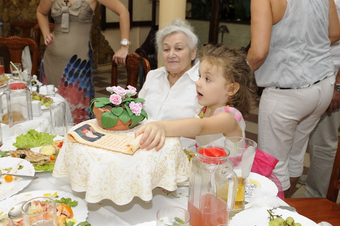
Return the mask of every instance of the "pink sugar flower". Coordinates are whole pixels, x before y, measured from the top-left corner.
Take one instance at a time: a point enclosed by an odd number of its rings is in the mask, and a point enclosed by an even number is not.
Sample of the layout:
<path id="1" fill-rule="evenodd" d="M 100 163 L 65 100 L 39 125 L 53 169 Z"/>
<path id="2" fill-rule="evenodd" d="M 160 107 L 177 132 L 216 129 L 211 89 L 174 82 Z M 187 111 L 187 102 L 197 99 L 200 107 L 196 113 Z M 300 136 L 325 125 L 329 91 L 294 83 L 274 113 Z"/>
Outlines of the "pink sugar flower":
<path id="1" fill-rule="evenodd" d="M 127 86 L 128 90 L 126 90 L 127 95 L 128 94 L 132 94 L 130 95 L 133 96 L 137 94 L 137 89 L 134 87 L 129 85 Z"/>
<path id="2" fill-rule="evenodd" d="M 114 86 L 112 87 L 114 92 L 122 97 L 124 97 L 126 94 L 126 90 L 123 88 L 119 86 Z"/>
<path id="3" fill-rule="evenodd" d="M 112 94 L 111 96 L 110 94 L 110 102 L 116 105 L 119 105 L 122 101 L 122 100 L 121 96 L 116 94 Z"/>
<path id="4" fill-rule="evenodd" d="M 132 101 L 129 105 L 130 108 L 133 113 L 138 116 L 140 115 L 142 108 L 142 103 L 138 102 L 140 103 L 136 103 Z"/>

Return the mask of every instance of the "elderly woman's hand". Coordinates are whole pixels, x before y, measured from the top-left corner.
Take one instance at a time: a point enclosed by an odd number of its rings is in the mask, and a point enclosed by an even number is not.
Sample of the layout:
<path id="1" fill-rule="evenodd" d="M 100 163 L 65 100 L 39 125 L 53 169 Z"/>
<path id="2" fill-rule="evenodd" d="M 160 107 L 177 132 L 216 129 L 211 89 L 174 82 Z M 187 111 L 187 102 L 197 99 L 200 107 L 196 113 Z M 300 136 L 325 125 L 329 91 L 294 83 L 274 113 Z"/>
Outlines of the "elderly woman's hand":
<path id="1" fill-rule="evenodd" d="M 166 136 L 165 135 L 165 131 L 161 123 L 159 122 L 151 122 L 146 124 L 141 127 L 136 131 L 135 132 L 135 137 L 137 137 L 141 134 L 143 134 L 143 135 L 140 141 L 140 148 L 149 150 L 156 147 L 157 151 L 163 147 L 165 143 Z"/>

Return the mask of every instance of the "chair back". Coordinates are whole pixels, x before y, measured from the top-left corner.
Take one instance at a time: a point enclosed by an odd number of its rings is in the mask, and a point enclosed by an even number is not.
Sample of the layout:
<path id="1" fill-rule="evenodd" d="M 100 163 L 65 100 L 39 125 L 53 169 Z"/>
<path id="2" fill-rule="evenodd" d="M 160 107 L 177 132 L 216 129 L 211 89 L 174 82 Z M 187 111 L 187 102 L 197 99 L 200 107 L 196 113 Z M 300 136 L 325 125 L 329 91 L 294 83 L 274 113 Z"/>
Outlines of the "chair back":
<path id="1" fill-rule="evenodd" d="M 139 90 L 141 89 L 141 85 L 138 85 L 138 77 L 142 77 L 142 83 L 144 82 L 147 74 L 150 70 L 151 69 L 149 61 L 145 58 L 134 52 L 132 52 L 127 55 L 126 59 L 126 63 L 127 81 L 126 86 L 129 85 L 136 87 L 138 91 Z M 111 86 L 117 86 L 118 84 L 118 71 L 117 64 L 113 61 L 112 60 L 111 81 Z M 141 69 L 143 69 L 145 73 L 141 73 L 141 76 L 140 75 Z"/>
<path id="2" fill-rule="evenodd" d="M 327 195 L 327 199 L 328 199 L 334 202 L 337 200 L 340 188 L 340 142 L 338 142 L 337 152 L 334 161 L 333 168 L 330 181 Z"/>
<path id="3" fill-rule="evenodd" d="M 31 38 L 31 35 L 32 29 L 35 25 L 38 22 L 34 21 L 14 21 L 16 22 L 12 22 L 10 26 L 11 28 L 11 36 L 17 36 L 19 35 L 15 33 L 15 31 L 18 27 L 22 32 L 21 38 L 22 37 L 27 38 Z"/>
<path id="4" fill-rule="evenodd" d="M 32 62 L 32 66 L 31 75 L 35 75 L 37 70 L 37 60 L 39 52 L 37 45 L 32 39 L 28 38 L 23 38 L 16 36 L 10 36 L 12 37 L 4 38 L 0 38 L 0 44 L 1 44 L 5 45 L 8 49 L 10 53 L 10 60 L 14 63 L 21 63 L 22 52 L 26 46 L 29 46 L 31 51 L 32 51 L 32 58 L 31 56 Z"/>

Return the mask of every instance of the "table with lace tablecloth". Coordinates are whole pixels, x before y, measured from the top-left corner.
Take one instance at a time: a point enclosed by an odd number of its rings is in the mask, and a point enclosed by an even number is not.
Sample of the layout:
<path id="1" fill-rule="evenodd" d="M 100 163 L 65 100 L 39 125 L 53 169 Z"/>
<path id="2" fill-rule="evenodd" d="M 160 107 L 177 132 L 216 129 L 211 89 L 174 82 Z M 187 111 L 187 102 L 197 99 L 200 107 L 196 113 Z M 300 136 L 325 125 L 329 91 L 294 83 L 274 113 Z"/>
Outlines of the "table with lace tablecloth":
<path id="1" fill-rule="evenodd" d="M 79 192 L 86 192 L 86 202 L 95 203 L 107 198 L 119 205 L 123 205 L 129 203 L 136 196 L 145 201 L 150 201 L 152 198 L 152 190 L 156 187 L 161 187 L 172 192 L 177 189 L 177 183 L 187 180 L 190 172 L 188 158 L 182 149 L 178 138 L 167 138 L 164 147 L 158 151 L 154 149 L 148 151 L 139 149 L 132 155 L 124 154 L 90 146 L 71 141 L 66 137 L 62 148 L 58 156 L 53 173 L 53 177 L 69 177 L 71 184 L 72 190 Z M 140 126 L 137 126 L 132 129 L 124 131 L 111 131 L 105 130 L 105 132 L 114 133 L 134 137 L 134 131 Z M 73 130 L 91 121 L 97 123 L 95 118 L 81 123 L 73 127 Z M 142 124 L 148 122 L 143 120 Z"/>

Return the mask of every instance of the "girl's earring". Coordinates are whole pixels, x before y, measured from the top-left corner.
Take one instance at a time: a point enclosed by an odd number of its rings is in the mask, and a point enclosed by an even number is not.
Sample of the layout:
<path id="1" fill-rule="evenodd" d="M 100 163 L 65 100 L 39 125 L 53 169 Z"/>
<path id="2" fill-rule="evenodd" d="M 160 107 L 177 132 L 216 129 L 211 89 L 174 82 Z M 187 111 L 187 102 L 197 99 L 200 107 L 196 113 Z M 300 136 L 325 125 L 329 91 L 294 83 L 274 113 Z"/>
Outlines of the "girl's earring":
<path id="1" fill-rule="evenodd" d="M 232 97 L 228 96 L 228 100 L 232 99 L 230 98 Z"/>

